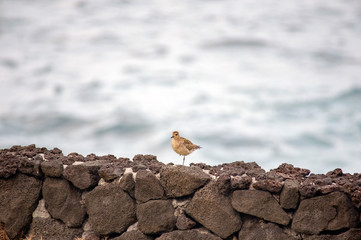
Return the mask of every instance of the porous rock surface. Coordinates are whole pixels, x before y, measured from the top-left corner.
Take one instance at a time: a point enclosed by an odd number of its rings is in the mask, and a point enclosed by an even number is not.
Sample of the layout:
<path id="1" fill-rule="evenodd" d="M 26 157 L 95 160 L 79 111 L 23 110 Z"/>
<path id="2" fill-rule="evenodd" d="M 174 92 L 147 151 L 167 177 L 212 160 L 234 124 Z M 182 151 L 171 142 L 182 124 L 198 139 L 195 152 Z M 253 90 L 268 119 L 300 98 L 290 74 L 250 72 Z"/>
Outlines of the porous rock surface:
<path id="1" fill-rule="evenodd" d="M 36 178 L 32 177 L 22 174 L 18 174 L 10 179 L 0 179 L 0 222 L 4 224 L 6 231 L 10 238 L 14 238 L 20 234 L 31 223 L 33 211 L 37 208 L 37 202 L 40 196 L 41 186 L 42 182 Z"/>
<path id="2" fill-rule="evenodd" d="M 232 195 L 232 206 L 239 212 L 247 214 L 254 216 L 282 225 L 288 225 L 290 219 L 286 212 L 284 211 L 274 197 L 269 192 L 257 190 L 235 190 Z"/>
<path id="3" fill-rule="evenodd" d="M 59 148 L 50 150 L 30 145 L 25 147 L 17 146 L 0 150 L 0 237 L 7 239 L 24 239 L 31 234 L 31 239 L 74 239 L 81 236 L 83 240 L 118 239 L 214 239 L 241 240 L 246 239 L 337 240 L 359 240 L 361 232 L 360 216 L 361 206 L 361 173 L 343 173 L 341 169 L 336 169 L 325 174 L 313 174 L 308 170 L 285 163 L 267 172 L 254 162 L 248 163 L 240 161 L 212 166 L 202 163 L 193 164 L 189 167 L 162 163 L 158 161 L 156 156 L 137 154 L 132 160 L 112 155 L 98 156 L 94 154 L 83 156 L 77 153 L 71 153 L 65 156 Z"/>
<path id="4" fill-rule="evenodd" d="M 223 238 L 226 238 L 241 228 L 242 221 L 239 215 L 232 207 L 231 200 L 227 197 L 221 194 L 217 191 L 214 183 L 211 183 L 203 188 L 197 191 L 189 204 L 185 210 L 187 214 L 205 227 L 219 236 Z"/>
<path id="5" fill-rule="evenodd" d="M 122 189 L 119 185 L 115 184 L 110 184 L 106 185 L 97 187 L 90 192 L 85 195 L 85 203 L 88 215 L 89 215 L 89 222 L 92 228 L 92 230 L 100 235 L 105 235 L 113 233 L 121 233 L 125 231 L 129 226 L 136 222 L 136 217 L 135 212 L 136 208 L 135 201 L 125 192 Z"/>
<path id="6" fill-rule="evenodd" d="M 80 227 L 84 220 L 86 212 L 84 207 L 81 203 L 81 192 L 70 184 L 67 180 L 63 179 L 46 177 L 43 185 L 42 192 L 45 203 L 46 208 L 54 219 L 58 219 L 65 223 L 69 227 Z"/>

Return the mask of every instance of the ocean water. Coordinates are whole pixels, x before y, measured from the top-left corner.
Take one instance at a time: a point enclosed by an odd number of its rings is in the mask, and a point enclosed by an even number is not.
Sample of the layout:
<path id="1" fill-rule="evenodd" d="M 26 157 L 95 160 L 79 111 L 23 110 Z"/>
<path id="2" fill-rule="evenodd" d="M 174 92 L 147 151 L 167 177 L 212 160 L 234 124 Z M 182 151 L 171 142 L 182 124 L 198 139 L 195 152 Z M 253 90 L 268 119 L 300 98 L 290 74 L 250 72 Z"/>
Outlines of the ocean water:
<path id="1" fill-rule="evenodd" d="M 155 154 L 161 162 L 182 164 L 182 158 L 173 152 L 170 145 L 171 132 L 175 130 L 203 148 L 186 157 L 186 163 L 203 162 L 212 165 L 235 161 L 254 161 L 267 170 L 278 167 L 283 161 L 316 173 L 325 173 L 338 167 L 349 173 L 361 172 L 361 5 L 359 0 L 306 0 L 302 1 L 272 0 L 253 1 L 249 0 L 192 0 L 180 1 L 158 0 L 109 0 L 97 1 L 75 0 L 0 0 L 0 148 L 36 143 L 38 147 L 61 148 L 65 154 L 76 152 L 86 155 L 92 153 L 100 155 L 107 154 L 131 158 L 136 154 Z"/>

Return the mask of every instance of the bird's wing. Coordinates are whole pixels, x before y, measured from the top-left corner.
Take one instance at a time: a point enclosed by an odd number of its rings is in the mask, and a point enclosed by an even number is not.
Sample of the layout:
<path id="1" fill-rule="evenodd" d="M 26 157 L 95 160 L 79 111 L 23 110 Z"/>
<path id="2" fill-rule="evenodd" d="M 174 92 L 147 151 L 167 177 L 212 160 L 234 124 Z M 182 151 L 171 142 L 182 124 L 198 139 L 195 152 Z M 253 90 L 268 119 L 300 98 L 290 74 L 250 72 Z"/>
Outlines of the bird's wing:
<path id="1" fill-rule="evenodd" d="M 190 141 L 188 139 L 182 138 L 184 145 L 187 149 L 191 151 L 192 150 L 198 149 L 201 147 L 199 146 L 194 144 Z"/>

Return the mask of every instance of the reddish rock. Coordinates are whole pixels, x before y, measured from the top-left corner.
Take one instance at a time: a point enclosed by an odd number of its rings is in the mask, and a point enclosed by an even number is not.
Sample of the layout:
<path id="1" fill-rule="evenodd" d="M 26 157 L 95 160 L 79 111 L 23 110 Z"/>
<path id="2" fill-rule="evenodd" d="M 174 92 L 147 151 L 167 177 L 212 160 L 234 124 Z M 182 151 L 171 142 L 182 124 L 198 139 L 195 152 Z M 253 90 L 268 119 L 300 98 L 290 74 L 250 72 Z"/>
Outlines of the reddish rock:
<path id="1" fill-rule="evenodd" d="M 301 168 L 295 167 L 291 164 L 283 163 L 278 168 L 270 170 L 270 172 L 273 172 L 277 174 L 286 178 L 295 179 L 299 179 L 299 180 L 304 178 L 308 175 L 309 175 L 311 171 L 307 169 L 303 169 Z"/>
<path id="2" fill-rule="evenodd" d="M 242 189 L 248 189 L 250 185 L 252 182 L 252 178 L 249 176 L 234 176 L 236 177 L 231 177 L 231 182 L 230 182 L 232 191 L 233 190 Z"/>
<path id="3" fill-rule="evenodd" d="M 258 190 L 262 190 L 267 191 L 273 193 L 279 193 L 281 190 L 283 186 L 283 183 L 276 180 L 273 180 L 267 179 L 265 180 L 260 180 L 254 183 L 253 186 L 254 188 Z"/>
<path id="4" fill-rule="evenodd" d="M 285 211 L 281 207 L 275 199 L 269 192 L 257 190 L 235 190 L 232 195 L 232 204 L 233 208 L 239 212 L 262 218 L 269 221 L 283 225 L 289 225 L 290 219 Z"/>

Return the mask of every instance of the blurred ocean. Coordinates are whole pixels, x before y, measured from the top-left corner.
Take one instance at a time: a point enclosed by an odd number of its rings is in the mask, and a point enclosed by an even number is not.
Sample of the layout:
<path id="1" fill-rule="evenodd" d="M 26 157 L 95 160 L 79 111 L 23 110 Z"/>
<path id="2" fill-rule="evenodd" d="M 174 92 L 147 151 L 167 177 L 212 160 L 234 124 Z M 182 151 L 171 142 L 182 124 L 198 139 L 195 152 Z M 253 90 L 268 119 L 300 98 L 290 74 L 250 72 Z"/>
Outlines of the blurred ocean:
<path id="1" fill-rule="evenodd" d="M 100 155 L 107 154 L 131 158 L 137 153 L 157 155 L 159 161 L 181 164 L 183 158 L 174 153 L 170 145 L 171 132 L 175 130 L 203 148 L 186 157 L 186 163 L 203 162 L 212 165 L 235 161 L 255 161 L 266 170 L 278 167 L 283 161 L 319 174 L 339 167 L 350 173 L 361 172 L 361 2 L 357 0 L 309 0 L 299 1 L 277 0 L 218 0 L 171 1 L 167 0 L 104 0 L 100 1 L 72 0 L 0 0 L 0 148 L 36 143 L 38 147 L 59 147 L 65 154 L 76 152 L 86 155 L 92 153 Z"/>

